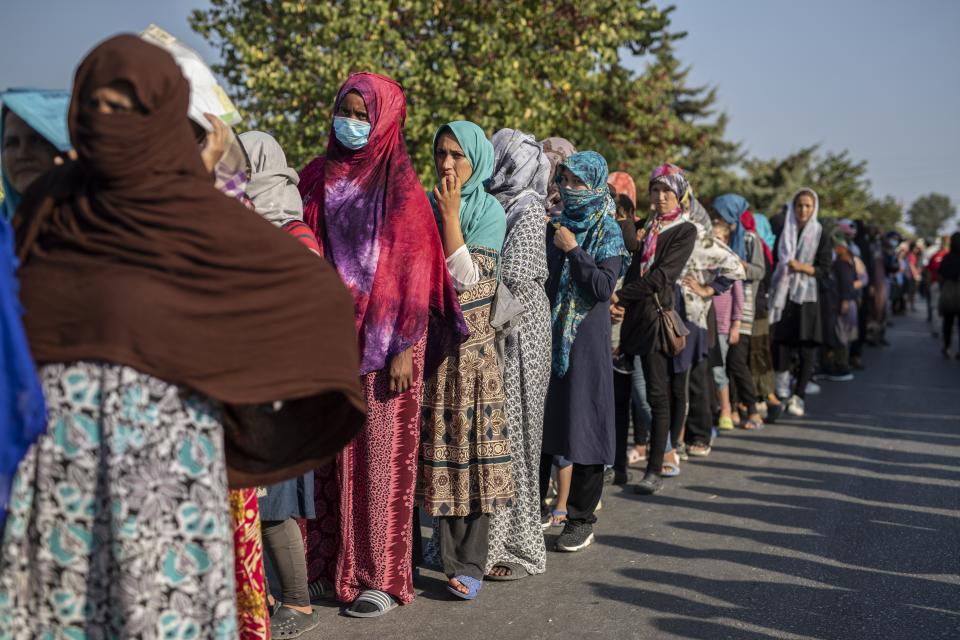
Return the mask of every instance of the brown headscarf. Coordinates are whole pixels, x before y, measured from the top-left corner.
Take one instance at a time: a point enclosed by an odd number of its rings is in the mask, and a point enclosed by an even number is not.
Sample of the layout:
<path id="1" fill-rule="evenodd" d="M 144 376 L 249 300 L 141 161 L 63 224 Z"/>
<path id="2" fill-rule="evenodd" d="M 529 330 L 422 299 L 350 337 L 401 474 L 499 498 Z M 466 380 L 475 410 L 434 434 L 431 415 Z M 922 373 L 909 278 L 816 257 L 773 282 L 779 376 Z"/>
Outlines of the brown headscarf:
<path id="1" fill-rule="evenodd" d="M 18 211 L 18 252 L 24 264 L 20 272 L 26 329 L 37 363 L 91 360 L 127 365 L 174 384 L 190 388 L 225 404 L 227 459 L 232 487 L 267 484 L 298 475 L 342 448 L 364 422 L 364 403 L 359 381 L 352 298 L 331 267 L 239 202 L 217 192 L 202 162 L 187 116 L 189 86 L 172 57 L 163 50 L 130 34 L 106 39 L 89 54 L 77 70 L 68 121 L 78 161 L 51 171 L 27 192 Z M 89 104 L 93 90 L 120 81 L 130 83 L 144 111 L 104 115 Z M 278 411 L 262 404 L 286 400 Z"/>

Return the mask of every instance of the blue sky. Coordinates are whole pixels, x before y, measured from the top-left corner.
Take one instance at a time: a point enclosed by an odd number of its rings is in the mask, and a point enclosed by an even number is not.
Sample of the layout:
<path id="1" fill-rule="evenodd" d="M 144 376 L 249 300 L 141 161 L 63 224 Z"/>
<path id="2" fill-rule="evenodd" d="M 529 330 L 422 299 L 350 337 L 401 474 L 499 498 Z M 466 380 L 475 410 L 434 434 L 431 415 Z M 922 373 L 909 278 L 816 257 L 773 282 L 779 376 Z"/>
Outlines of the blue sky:
<path id="1" fill-rule="evenodd" d="M 677 45 L 679 57 L 692 67 L 691 82 L 718 87 L 719 107 L 730 115 L 729 137 L 742 143 L 751 155 L 763 158 L 779 157 L 815 142 L 830 150 L 849 149 L 853 157 L 867 159 L 874 193 L 893 195 L 908 204 L 919 195 L 933 191 L 943 192 L 960 204 L 960 54 L 960 0 L 802 0 L 677 0 L 673 28 L 690 34 Z M 107 0 L 17 0 L 4 8 L 4 36 L 0 43 L 0 86 L 69 87 L 74 69 L 83 54 L 102 38 L 121 31 L 138 31 L 153 21 L 214 60 L 218 54 L 188 28 L 187 17 L 191 9 L 205 5 L 199 0 L 166 0 L 159 2 Z"/>

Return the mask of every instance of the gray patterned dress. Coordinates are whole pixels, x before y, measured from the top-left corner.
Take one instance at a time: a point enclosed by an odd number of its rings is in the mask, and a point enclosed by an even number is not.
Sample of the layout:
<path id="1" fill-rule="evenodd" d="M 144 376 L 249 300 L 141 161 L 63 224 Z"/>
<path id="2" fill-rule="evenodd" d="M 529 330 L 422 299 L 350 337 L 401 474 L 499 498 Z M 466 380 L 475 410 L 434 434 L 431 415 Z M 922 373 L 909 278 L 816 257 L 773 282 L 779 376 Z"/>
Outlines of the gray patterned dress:
<path id="1" fill-rule="evenodd" d="M 237 638 L 237 624 L 232 533 L 229 518 L 223 436 L 219 407 L 208 399 L 128 367 L 87 362 L 43 366 L 40 373 L 48 409 L 47 430 L 31 448 L 15 476 L 0 557 L 0 638 Z"/>
<path id="2" fill-rule="evenodd" d="M 551 367 L 551 309 L 545 290 L 545 284 L 548 274 L 545 249 L 546 228 L 545 209 L 538 198 L 526 206 L 508 231 L 502 256 L 501 279 L 514 296 L 525 307 L 525 311 L 516 330 L 508 337 L 504 361 L 504 383 L 515 489 L 515 498 L 512 504 L 494 511 L 490 525 L 487 574 L 497 563 L 512 562 L 522 565 L 531 575 L 545 572 L 546 554 L 545 543 L 540 521 L 539 469 L 543 429 L 544 407 Z"/>

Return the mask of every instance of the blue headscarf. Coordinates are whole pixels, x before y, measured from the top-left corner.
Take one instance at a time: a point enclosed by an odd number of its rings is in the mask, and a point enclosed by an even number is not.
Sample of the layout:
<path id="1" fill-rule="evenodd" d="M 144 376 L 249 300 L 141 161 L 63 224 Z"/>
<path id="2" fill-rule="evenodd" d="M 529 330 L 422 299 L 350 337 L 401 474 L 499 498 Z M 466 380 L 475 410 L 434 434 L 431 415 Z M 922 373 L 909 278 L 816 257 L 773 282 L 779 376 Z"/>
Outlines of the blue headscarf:
<path id="1" fill-rule="evenodd" d="M 506 232 L 506 216 L 503 208 L 497 199 L 485 191 L 485 183 L 491 179 L 494 167 L 494 148 L 483 129 L 474 123 L 467 121 L 453 121 L 439 128 L 434 137 L 433 145 L 436 150 L 437 140 L 442 133 L 448 130 L 455 136 L 471 166 L 473 171 L 471 176 L 461 187 L 460 223 L 465 245 L 485 247 L 500 253 L 503 248 Z M 439 224 L 439 212 L 434 195 L 430 192 L 429 197 Z"/>
<path id="2" fill-rule="evenodd" d="M 755 212 L 753 215 L 756 223 L 757 233 L 762 240 L 770 249 L 772 251 L 776 242 L 776 236 L 773 231 L 768 218 L 764 214 Z"/>
<path id="3" fill-rule="evenodd" d="M 560 164 L 586 184 L 587 190 L 559 189 L 564 208 L 555 224 L 565 227 L 574 233 L 578 244 L 598 264 L 618 254 L 623 259 L 619 277 L 623 276 L 629 266 L 630 255 L 624 244 L 621 230 L 614 217 L 616 207 L 607 187 L 608 168 L 604 157 L 592 150 L 573 154 Z M 570 262 L 565 260 L 560 274 L 557 297 L 552 310 L 553 348 L 553 371 L 562 378 L 569 368 L 569 356 L 580 323 L 598 301 L 572 280 Z M 555 180 L 559 185 L 559 170 Z"/>
<path id="4" fill-rule="evenodd" d="M 13 248 L 13 235 L 10 225 L 0 218 L 0 533 L 3 529 L 12 482 L 19 464 L 29 447 L 44 430 L 46 418 L 43 395 L 21 321 L 22 310 L 18 298 L 18 284 L 15 274 L 17 263 Z"/>
<path id="5" fill-rule="evenodd" d="M 42 90 L 12 89 L 0 94 L 3 107 L 0 111 L 0 141 L 3 141 L 4 127 L 7 112 L 11 111 L 21 118 L 32 128 L 61 152 L 69 151 L 71 145 L 67 123 L 67 113 L 71 96 L 69 92 L 57 90 Z M 14 190 L 7 177 L 0 169 L 4 199 L 0 206 L 0 219 L 11 220 L 22 195 Z"/>
<path id="6" fill-rule="evenodd" d="M 719 196 L 713 201 L 713 207 L 726 223 L 736 226 L 731 235 L 730 249 L 734 251 L 741 260 L 746 260 L 745 231 L 741 222 L 741 215 L 749 209 L 749 205 L 746 199 L 739 195 L 730 193 Z"/>

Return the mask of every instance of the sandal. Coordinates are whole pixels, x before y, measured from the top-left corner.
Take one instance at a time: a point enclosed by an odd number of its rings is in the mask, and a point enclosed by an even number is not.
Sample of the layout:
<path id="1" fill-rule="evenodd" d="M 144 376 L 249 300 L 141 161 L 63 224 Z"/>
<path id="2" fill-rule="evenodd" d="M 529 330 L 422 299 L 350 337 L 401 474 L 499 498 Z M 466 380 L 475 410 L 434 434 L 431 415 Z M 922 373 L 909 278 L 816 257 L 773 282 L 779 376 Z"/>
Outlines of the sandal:
<path id="1" fill-rule="evenodd" d="M 668 462 L 665 461 L 662 466 L 662 470 L 661 477 L 666 478 L 670 478 L 679 476 L 681 472 L 680 467 L 678 463 Z"/>
<path id="2" fill-rule="evenodd" d="M 734 426 L 732 418 L 729 416 L 721 416 L 719 419 L 718 426 L 719 430 L 723 431 L 727 431 L 734 430 Z"/>
<path id="3" fill-rule="evenodd" d="M 639 453 L 637 446 L 634 446 L 629 449 L 627 462 L 628 468 L 639 470 L 645 470 L 647 465 L 646 447 L 644 447 L 644 454 Z"/>
<path id="4" fill-rule="evenodd" d="M 479 591 L 482 586 L 482 582 L 475 578 L 468 576 L 458 575 L 453 577 L 463 586 L 468 588 L 468 593 L 463 593 L 451 585 L 447 584 L 447 590 L 452 594 L 464 600 L 474 600 L 477 596 Z"/>
<path id="5" fill-rule="evenodd" d="M 689 458 L 687 447 L 685 443 L 680 443 L 676 448 L 677 453 L 680 461 L 687 461 Z"/>
<path id="6" fill-rule="evenodd" d="M 556 509 L 551 512 L 551 527 L 559 527 L 563 526 L 567 522 L 567 518 L 568 512 L 564 510 L 556 510 Z"/>
<path id="7" fill-rule="evenodd" d="M 529 572 L 520 564 L 513 562 L 506 561 L 493 564 L 493 568 L 501 568 L 508 569 L 511 573 L 504 575 L 497 575 L 487 574 L 485 577 L 486 580 L 495 581 L 515 581 L 530 576 Z"/>
<path id="8" fill-rule="evenodd" d="M 322 578 L 308 584 L 308 594 L 311 602 L 315 602 L 330 598 L 333 594 L 332 584 Z"/>
<path id="9" fill-rule="evenodd" d="M 320 611 L 314 608 L 309 615 L 284 606 L 270 621 L 270 631 L 272 639 L 287 640 L 297 638 L 319 626 L 320 622 Z"/>
<path id="10" fill-rule="evenodd" d="M 708 457 L 712 451 L 712 447 L 708 444 L 696 443 L 689 446 L 687 449 L 689 456 L 698 457 Z"/>
<path id="11" fill-rule="evenodd" d="M 357 598 L 344 612 L 347 616 L 358 618 L 370 618 L 379 617 L 399 606 L 392 596 L 380 590 L 366 590 L 360 594 Z"/>
<path id="12" fill-rule="evenodd" d="M 763 430 L 765 426 L 762 420 L 749 420 L 744 423 L 743 428 L 744 430 L 759 431 Z"/>

